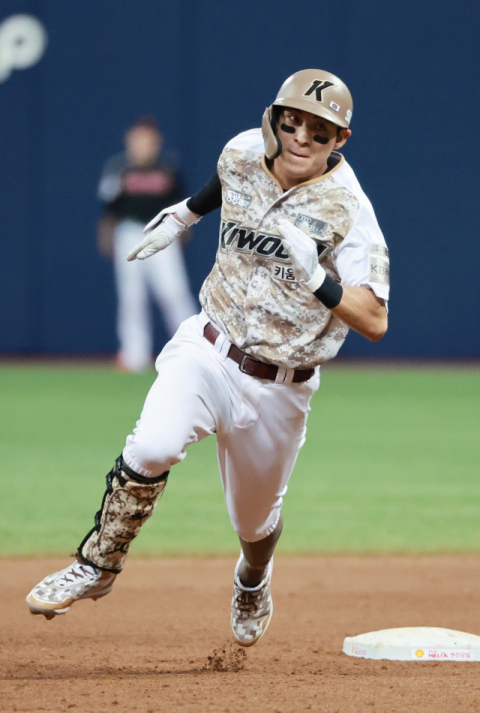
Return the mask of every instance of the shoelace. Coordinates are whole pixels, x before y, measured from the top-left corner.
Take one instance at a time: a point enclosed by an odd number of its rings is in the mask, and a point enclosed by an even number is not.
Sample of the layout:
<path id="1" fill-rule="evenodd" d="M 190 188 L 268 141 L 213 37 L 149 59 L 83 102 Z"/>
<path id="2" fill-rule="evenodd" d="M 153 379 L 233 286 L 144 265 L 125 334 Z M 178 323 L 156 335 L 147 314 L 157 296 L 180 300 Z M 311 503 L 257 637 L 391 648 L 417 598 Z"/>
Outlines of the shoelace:
<path id="1" fill-rule="evenodd" d="M 68 586 L 69 584 L 76 583 L 85 579 L 88 577 L 94 576 L 96 572 L 94 568 L 90 566 L 81 564 L 77 562 L 62 575 L 57 581 L 59 586 Z M 74 578 L 70 579 L 69 575 Z"/>
<path id="2" fill-rule="evenodd" d="M 264 591 L 263 589 L 256 592 L 249 592 L 241 590 L 240 591 L 235 598 L 238 610 L 244 615 L 249 614 L 254 610 L 258 610 L 262 602 Z"/>

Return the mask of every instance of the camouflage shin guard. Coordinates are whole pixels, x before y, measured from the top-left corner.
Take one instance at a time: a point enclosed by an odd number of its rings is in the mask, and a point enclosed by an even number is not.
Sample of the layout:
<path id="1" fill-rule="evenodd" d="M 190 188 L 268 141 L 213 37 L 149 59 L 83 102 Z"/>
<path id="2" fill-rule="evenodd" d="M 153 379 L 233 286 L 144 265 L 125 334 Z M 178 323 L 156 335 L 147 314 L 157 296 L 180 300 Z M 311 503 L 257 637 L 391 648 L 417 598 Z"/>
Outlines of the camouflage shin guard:
<path id="1" fill-rule="evenodd" d="M 145 521 L 151 516 L 166 486 L 168 471 L 160 476 L 153 478 L 147 478 L 136 473 L 123 463 L 123 459 L 120 455 L 111 471 L 107 476 L 107 489 L 104 496 L 101 509 L 95 514 L 95 526 L 86 536 L 80 545 L 76 555 L 82 562 L 110 572 L 119 573 L 123 567 L 130 543 L 137 535 Z"/>

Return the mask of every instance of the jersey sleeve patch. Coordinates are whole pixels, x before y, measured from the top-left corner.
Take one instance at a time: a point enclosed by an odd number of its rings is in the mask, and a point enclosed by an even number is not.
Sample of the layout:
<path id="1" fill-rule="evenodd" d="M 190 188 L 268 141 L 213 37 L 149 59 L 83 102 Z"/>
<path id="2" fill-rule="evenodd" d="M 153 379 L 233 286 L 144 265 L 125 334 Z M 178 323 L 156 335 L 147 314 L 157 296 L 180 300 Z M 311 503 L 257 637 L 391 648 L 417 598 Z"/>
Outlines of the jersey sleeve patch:
<path id="1" fill-rule="evenodd" d="M 370 242 L 369 247 L 369 255 L 376 255 L 381 256 L 389 260 L 389 253 L 388 248 L 384 245 L 378 243 Z"/>
<path id="2" fill-rule="evenodd" d="M 370 278 L 370 282 L 380 283 L 389 286 L 390 284 L 390 269 L 388 248 L 384 245 L 378 243 L 370 242 L 369 247 Z"/>

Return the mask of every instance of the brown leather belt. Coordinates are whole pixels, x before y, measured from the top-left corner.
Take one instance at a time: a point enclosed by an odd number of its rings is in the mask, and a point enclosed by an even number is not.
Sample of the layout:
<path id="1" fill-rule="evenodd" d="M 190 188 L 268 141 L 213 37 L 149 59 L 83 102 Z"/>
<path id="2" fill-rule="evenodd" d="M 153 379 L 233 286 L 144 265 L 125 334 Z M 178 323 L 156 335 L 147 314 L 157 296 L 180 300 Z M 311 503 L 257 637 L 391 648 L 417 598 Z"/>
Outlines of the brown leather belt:
<path id="1" fill-rule="evenodd" d="M 239 348 L 232 344 L 228 353 L 228 357 L 239 364 L 240 371 L 248 375 L 267 380 L 275 381 L 278 373 L 278 367 L 273 365 L 267 364 L 252 358 Z M 302 370 L 295 370 L 292 381 L 294 383 L 299 383 L 309 380 L 314 374 L 314 368 Z M 214 345 L 219 334 L 219 332 L 209 321 L 204 328 L 204 336 L 210 343 Z"/>

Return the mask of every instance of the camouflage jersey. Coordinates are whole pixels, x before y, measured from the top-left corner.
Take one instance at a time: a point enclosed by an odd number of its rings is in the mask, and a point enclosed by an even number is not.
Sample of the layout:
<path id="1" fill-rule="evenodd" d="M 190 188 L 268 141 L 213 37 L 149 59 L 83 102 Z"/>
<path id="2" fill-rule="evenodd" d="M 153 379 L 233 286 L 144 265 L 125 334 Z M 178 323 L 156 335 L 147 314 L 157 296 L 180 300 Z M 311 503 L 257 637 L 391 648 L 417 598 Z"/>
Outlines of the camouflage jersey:
<path id="1" fill-rule="evenodd" d="M 208 317 L 225 332 L 230 341 L 255 358 L 287 368 L 304 369 L 321 364 L 335 356 L 346 338 L 348 327 L 295 278 L 291 262 L 283 246 L 277 227 L 279 218 L 286 218 L 297 226 L 306 223 L 311 237 L 317 242 L 320 262 L 330 276 L 345 285 L 370 287 L 378 297 L 389 300 L 389 274 L 388 251 L 370 202 L 362 190 L 351 168 L 341 154 L 333 153 L 329 162 L 333 167 L 324 175 L 284 191 L 267 167 L 261 130 L 253 129 L 237 136 L 225 146 L 218 163 L 218 173 L 222 186 L 222 207 L 219 244 L 214 267 L 204 283 L 200 295 L 201 304 Z"/>

